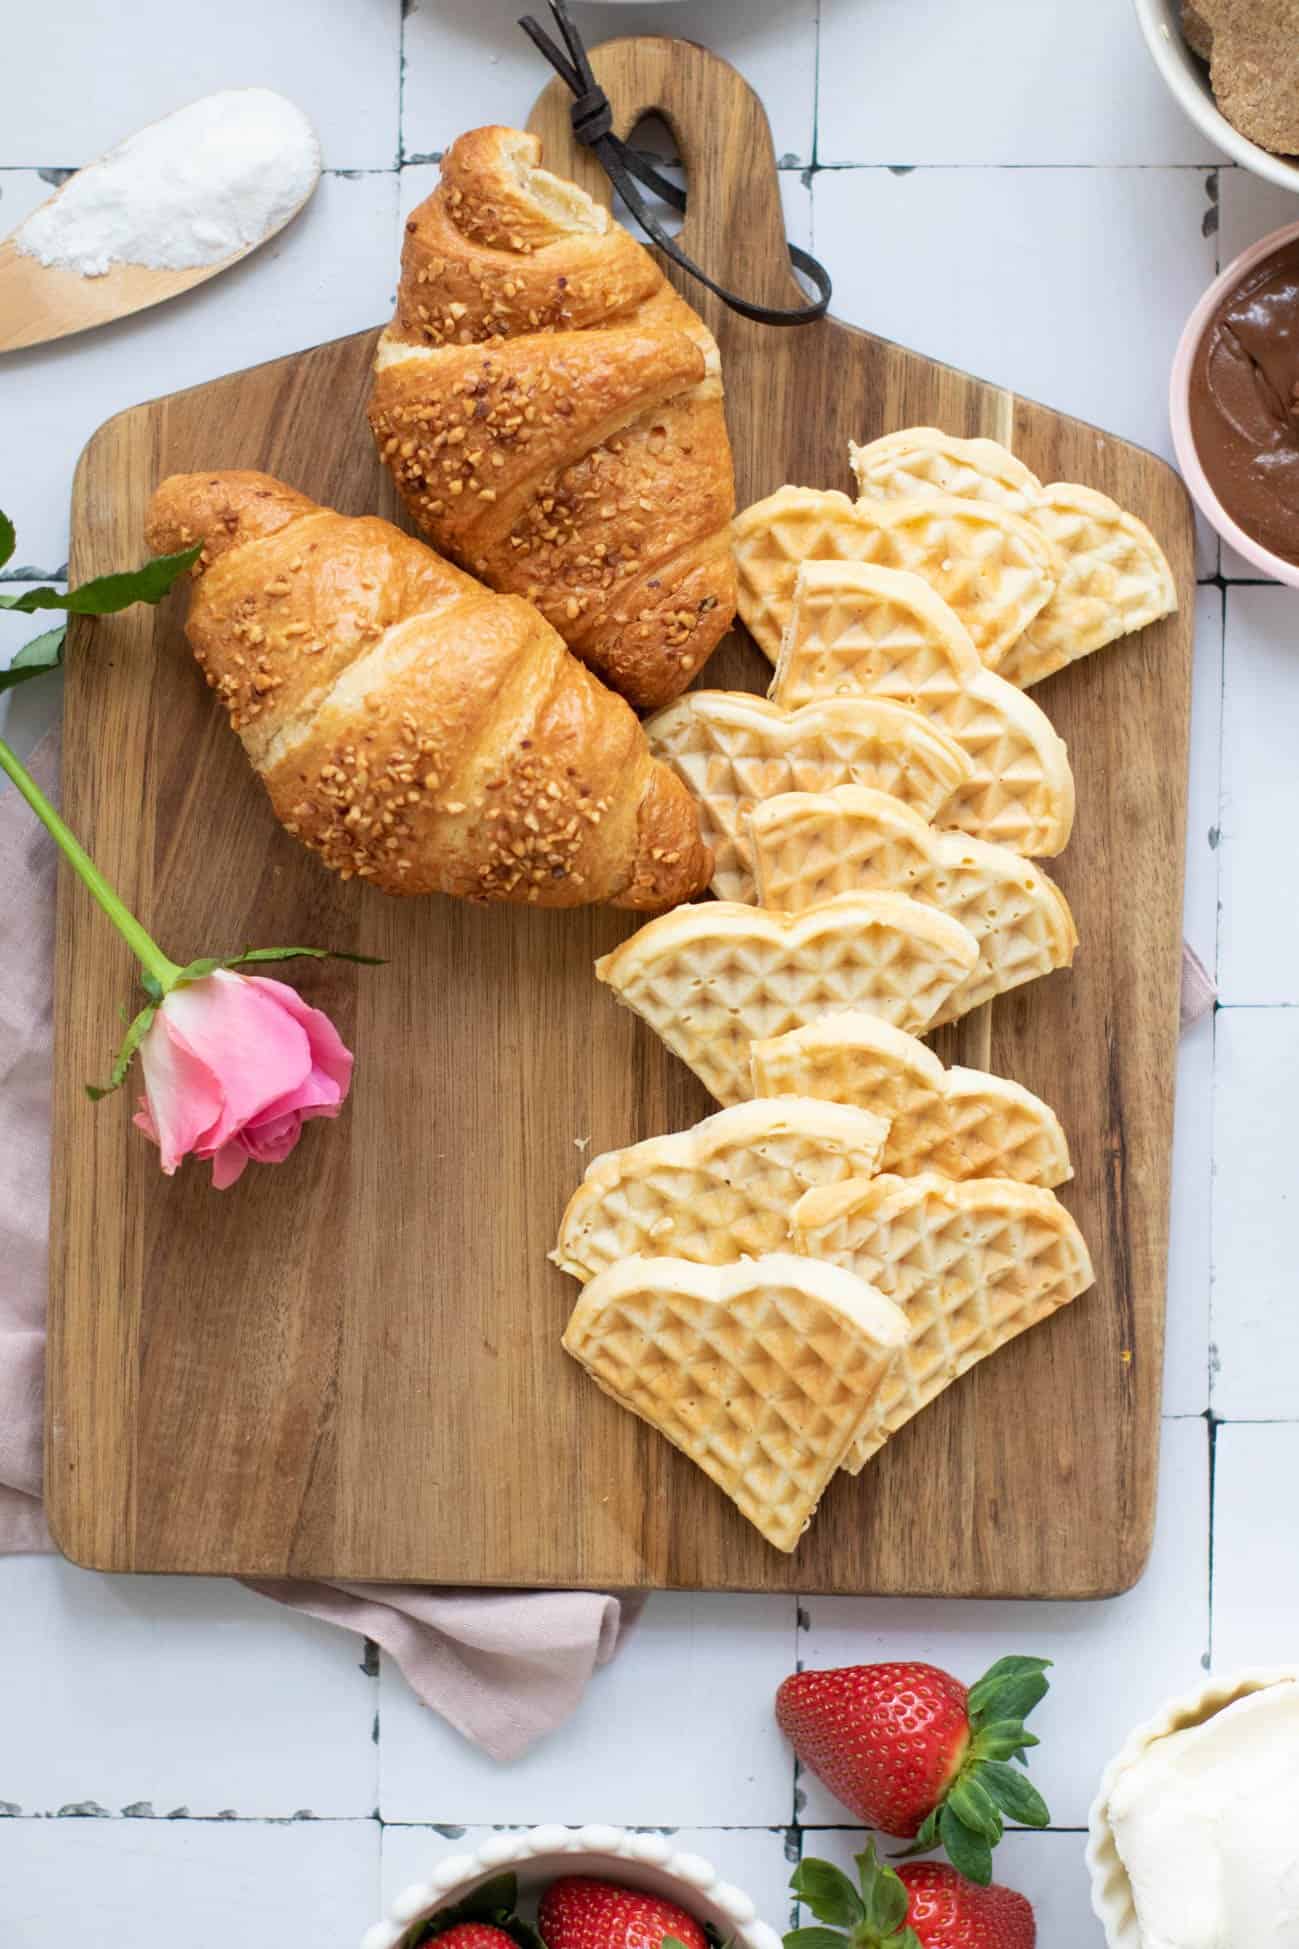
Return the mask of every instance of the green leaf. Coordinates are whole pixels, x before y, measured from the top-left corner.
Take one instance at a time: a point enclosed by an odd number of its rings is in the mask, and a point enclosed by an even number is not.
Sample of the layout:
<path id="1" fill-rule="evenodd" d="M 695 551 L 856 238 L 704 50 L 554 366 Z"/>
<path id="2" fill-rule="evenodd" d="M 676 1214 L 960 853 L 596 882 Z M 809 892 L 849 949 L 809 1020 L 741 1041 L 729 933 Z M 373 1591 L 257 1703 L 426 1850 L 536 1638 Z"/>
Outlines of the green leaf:
<path id="1" fill-rule="evenodd" d="M 855 1857 L 864 1900 L 867 1926 L 886 1941 L 893 1939 L 905 1920 L 909 1898 L 906 1887 L 894 1871 L 876 1858 L 875 1845 L 871 1841 L 864 1853 Z"/>
<path id="2" fill-rule="evenodd" d="M 33 638 L 16 653 L 8 669 L 0 671 L 0 693 L 59 667 L 62 662 L 66 625 L 60 625 Z"/>
<path id="3" fill-rule="evenodd" d="M 0 568 L 4 567 L 12 557 L 16 544 L 16 534 L 13 521 L 0 509 Z"/>
<path id="4" fill-rule="evenodd" d="M 845 1949 L 845 1937 L 840 1933 L 827 1927 L 810 1926 L 787 1932 L 783 1938 L 784 1949 Z"/>
<path id="5" fill-rule="evenodd" d="M 505 1873 L 485 1883 L 459 1903 L 437 1912 L 424 1923 L 414 1938 L 412 1946 L 427 1943 L 461 1923 L 470 1921 L 487 1922 L 509 1934 L 521 1949 L 544 1949 L 541 1939 L 530 1925 L 520 1921 L 514 1913 L 517 1901 L 517 1877 L 511 1873 Z"/>
<path id="6" fill-rule="evenodd" d="M 970 1714 L 972 1726 L 977 1733 L 986 1721 L 1024 1719 L 1049 1691 L 1049 1682 L 1042 1673 L 1026 1673 L 1000 1680 L 983 1697 Z"/>
<path id="7" fill-rule="evenodd" d="M 1003 1824 L 998 1807 L 991 1795 L 980 1783 L 975 1773 L 971 1772 L 959 1778 L 947 1795 L 947 1804 L 963 1825 L 983 1837 L 992 1847 L 1002 1838 Z"/>
<path id="8" fill-rule="evenodd" d="M 1008 1681 L 1043 1674 L 1051 1665 L 1051 1660 L 1025 1655 L 1010 1655 L 997 1660 L 970 1689 L 967 1704 L 968 1713 L 972 1720 L 978 1715 L 988 1718 L 987 1709 L 988 1700 Z M 998 1713 L 998 1717 L 1022 1716 L 1022 1714 Z"/>
<path id="9" fill-rule="evenodd" d="M 1026 1731 L 1021 1721 L 1010 1719 L 995 1721 L 982 1725 L 971 1745 L 970 1752 L 975 1759 L 1001 1760 L 1015 1757 L 1027 1749 L 1040 1743 L 1036 1736 Z"/>
<path id="10" fill-rule="evenodd" d="M 167 594 L 177 579 L 197 561 L 202 549 L 202 543 L 179 553 L 152 558 L 139 569 L 102 576 L 62 593 L 48 586 L 36 587 L 15 598 L 0 597 L 0 604 L 21 613 L 30 613 L 45 609 L 56 609 L 75 614 L 99 615 L 118 612 L 136 602 L 157 603 Z"/>
<path id="11" fill-rule="evenodd" d="M 991 1848 L 986 1838 L 967 1827 L 948 1804 L 943 1806 L 939 1821 L 939 1833 L 942 1845 L 954 1867 L 968 1879 L 980 1886 L 986 1886 L 991 1882 L 992 1864 Z"/>
<path id="12" fill-rule="evenodd" d="M 284 947 L 246 950 L 242 953 L 225 961 L 221 965 L 232 967 L 248 963 L 271 962 L 300 957 L 339 959 L 362 965 L 373 966 L 387 965 L 383 959 L 343 950 L 331 950 L 312 947 Z"/>
<path id="13" fill-rule="evenodd" d="M 1049 1825 L 1050 1815 L 1045 1801 L 1028 1779 L 1014 1767 L 999 1761 L 987 1761 L 977 1768 L 977 1780 L 1000 1809 L 1012 1820 L 1029 1827 L 1045 1827 Z"/>
<path id="14" fill-rule="evenodd" d="M 848 1876 L 834 1864 L 810 1857 L 800 1863 L 791 1878 L 790 1887 L 820 1921 L 839 1928 L 851 1929 L 861 1922 L 865 1913 L 862 1900 Z"/>
<path id="15" fill-rule="evenodd" d="M 150 1027 L 157 1012 L 157 1005 L 151 1001 L 130 1023 L 112 1069 L 109 1082 L 106 1086 L 85 1085 L 87 1096 L 93 1101 L 99 1101 L 119 1088 L 124 1081 L 135 1053 Z"/>

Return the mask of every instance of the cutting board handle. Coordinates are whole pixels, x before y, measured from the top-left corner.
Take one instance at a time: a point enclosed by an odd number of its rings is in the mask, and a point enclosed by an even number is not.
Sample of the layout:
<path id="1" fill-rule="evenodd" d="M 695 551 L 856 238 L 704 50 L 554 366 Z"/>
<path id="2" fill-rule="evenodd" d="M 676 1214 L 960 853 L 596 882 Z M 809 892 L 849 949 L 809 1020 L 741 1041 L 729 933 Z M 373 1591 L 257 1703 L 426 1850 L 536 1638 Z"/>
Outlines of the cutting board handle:
<path id="1" fill-rule="evenodd" d="M 660 114 L 674 136 L 688 175 L 689 206 L 681 235 L 682 248 L 720 283 L 763 305 L 788 306 L 806 302 L 789 262 L 778 172 L 769 123 L 758 95 L 729 63 L 693 42 L 665 37 L 629 37 L 605 43 L 591 52 L 591 66 L 613 109 L 613 132 L 626 141 L 646 115 Z M 542 92 L 527 127 L 543 138 L 545 166 L 577 181 L 607 207 L 612 201 L 611 186 L 597 158 L 574 138 L 570 117 L 572 94 L 558 78 Z M 694 283 L 683 287 L 705 317 L 718 302 Z"/>

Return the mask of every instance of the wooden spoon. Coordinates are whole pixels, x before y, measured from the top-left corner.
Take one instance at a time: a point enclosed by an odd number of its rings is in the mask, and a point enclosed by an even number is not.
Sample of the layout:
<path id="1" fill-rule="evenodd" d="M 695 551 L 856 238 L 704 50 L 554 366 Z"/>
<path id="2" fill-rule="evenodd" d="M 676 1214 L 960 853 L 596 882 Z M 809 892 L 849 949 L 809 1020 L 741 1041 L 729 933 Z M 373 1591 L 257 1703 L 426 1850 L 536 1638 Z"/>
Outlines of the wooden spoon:
<path id="1" fill-rule="evenodd" d="M 317 187 L 320 171 L 317 163 L 316 173 L 300 201 L 262 235 L 230 255 L 211 263 L 182 269 L 157 269 L 131 264 L 114 264 L 104 275 L 93 276 L 42 264 L 39 258 L 19 250 L 14 238 L 33 213 L 0 243 L 0 352 L 32 347 L 112 321 L 177 296 L 230 268 L 273 237 L 298 215 Z M 44 209 L 63 195 L 68 185 L 64 184 L 38 208 Z"/>

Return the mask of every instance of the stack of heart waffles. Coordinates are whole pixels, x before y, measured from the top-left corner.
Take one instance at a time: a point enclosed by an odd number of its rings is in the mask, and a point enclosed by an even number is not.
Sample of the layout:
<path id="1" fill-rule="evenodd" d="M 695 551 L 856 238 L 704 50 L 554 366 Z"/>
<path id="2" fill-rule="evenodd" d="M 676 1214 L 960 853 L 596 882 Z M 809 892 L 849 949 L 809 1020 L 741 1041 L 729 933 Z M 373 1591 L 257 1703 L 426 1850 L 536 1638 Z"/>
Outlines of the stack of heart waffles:
<path id="1" fill-rule="evenodd" d="M 650 743 L 693 791 L 715 860 L 714 899 L 655 918 L 597 964 L 597 975 L 689 1065 L 724 1109 L 694 1128 L 595 1159 L 564 1215 L 554 1260 L 584 1285 L 563 1343 L 606 1391 L 661 1431 L 712 1477 L 778 1549 L 792 1550 L 835 1471 L 855 1471 L 955 1378 L 1091 1285 L 1088 1248 L 1053 1188 L 1072 1176 L 1064 1134 L 1050 1108 L 1011 1080 L 944 1065 L 917 1037 L 1071 961 L 1078 940 L 1065 896 L 1038 864 L 1066 848 L 1075 812 L 1067 749 L 1026 687 L 1176 607 L 1172 577 L 1158 544 L 1138 520 L 1087 487 L 1043 484 L 1007 449 L 918 427 L 852 450 L 859 496 L 786 486 L 739 517 L 734 533 L 742 619 L 775 668 L 769 695 L 692 691 L 648 722 Z"/>

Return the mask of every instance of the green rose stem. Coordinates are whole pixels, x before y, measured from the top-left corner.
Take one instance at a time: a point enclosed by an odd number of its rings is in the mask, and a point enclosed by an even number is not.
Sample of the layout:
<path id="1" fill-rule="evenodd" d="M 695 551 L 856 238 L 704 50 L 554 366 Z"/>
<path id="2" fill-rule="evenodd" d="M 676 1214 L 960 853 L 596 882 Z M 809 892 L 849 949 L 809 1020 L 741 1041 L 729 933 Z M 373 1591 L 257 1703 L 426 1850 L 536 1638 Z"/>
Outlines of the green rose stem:
<path id="1" fill-rule="evenodd" d="M 54 840 L 87 889 L 127 943 L 146 972 L 164 993 L 172 990 L 183 971 L 165 955 L 123 903 L 6 742 L 0 738 L 0 769 L 7 775 Z"/>

